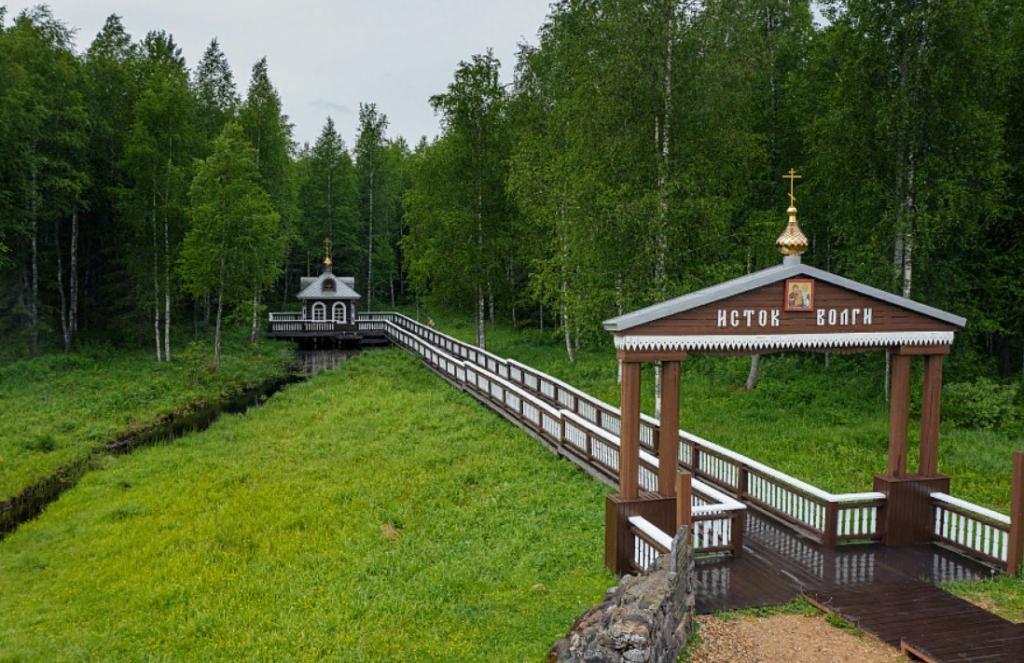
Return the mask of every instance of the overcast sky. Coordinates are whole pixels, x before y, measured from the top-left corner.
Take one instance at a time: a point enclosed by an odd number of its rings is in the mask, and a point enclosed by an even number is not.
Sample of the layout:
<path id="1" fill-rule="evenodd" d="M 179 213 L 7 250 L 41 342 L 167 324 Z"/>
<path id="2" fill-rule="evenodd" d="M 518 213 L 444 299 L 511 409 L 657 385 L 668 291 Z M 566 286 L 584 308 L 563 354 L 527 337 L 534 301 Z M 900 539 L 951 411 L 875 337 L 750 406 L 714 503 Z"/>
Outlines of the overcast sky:
<path id="1" fill-rule="evenodd" d="M 428 103 L 428 97 L 444 90 L 460 60 L 491 47 L 502 63 L 503 80 L 511 79 L 517 42 L 533 42 L 548 9 L 548 0 L 298 0 L 271 2 L 262 0 L 48 0 L 56 16 L 77 30 L 78 49 L 85 51 L 109 14 L 118 13 L 135 41 L 141 39 L 148 30 L 162 29 L 172 33 L 190 67 L 194 67 L 212 37 L 217 37 L 233 69 L 240 92 L 244 97 L 252 64 L 266 54 L 272 80 L 281 95 L 285 111 L 295 125 L 295 140 L 314 142 L 328 114 L 333 117 L 348 147 L 354 142 L 359 102 L 374 102 L 390 118 L 390 135 L 403 135 L 413 145 L 422 134 L 432 138 L 438 131 L 438 121 Z M 31 3 L 3 0 L 12 16 Z"/>

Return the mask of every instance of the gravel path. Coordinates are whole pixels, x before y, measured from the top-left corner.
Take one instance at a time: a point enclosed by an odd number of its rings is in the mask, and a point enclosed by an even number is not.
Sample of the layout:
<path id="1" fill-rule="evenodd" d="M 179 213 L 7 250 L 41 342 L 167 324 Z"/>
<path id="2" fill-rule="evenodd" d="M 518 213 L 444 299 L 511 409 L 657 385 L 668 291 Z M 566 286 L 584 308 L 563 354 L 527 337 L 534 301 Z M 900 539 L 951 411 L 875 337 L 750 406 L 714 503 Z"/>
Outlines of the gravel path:
<path id="1" fill-rule="evenodd" d="M 766 618 L 746 617 L 727 621 L 711 616 L 699 616 L 701 645 L 692 653 L 691 663 L 822 663 L 890 663 L 907 661 L 896 649 L 867 634 L 856 634 L 829 624 L 823 615 L 778 615 Z"/>

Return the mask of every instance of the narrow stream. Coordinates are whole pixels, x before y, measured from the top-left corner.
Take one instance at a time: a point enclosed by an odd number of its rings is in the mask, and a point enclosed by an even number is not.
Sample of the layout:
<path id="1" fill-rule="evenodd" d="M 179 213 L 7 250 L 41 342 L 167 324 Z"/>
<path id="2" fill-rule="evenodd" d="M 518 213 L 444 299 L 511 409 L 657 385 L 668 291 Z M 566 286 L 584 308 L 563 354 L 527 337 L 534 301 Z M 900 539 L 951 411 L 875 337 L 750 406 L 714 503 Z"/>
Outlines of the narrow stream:
<path id="1" fill-rule="evenodd" d="M 15 497 L 0 503 L 0 540 L 26 522 L 34 518 L 63 493 L 76 485 L 80 478 L 94 466 L 94 460 L 103 455 L 129 453 L 141 447 L 174 441 L 184 435 L 205 430 L 223 414 L 238 414 L 260 405 L 287 385 L 303 381 L 324 370 L 335 369 L 357 353 L 357 349 L 311 350 L 296 349 L 296 358 L 289 372 L 267 379 L 263 383 L 225 400 L 208 404 L 193 412 L 169 413 L 147 428 L 118 438 L 98 447 L 85 457 L 60 468 L 47 477 L 28 487 Z"/>

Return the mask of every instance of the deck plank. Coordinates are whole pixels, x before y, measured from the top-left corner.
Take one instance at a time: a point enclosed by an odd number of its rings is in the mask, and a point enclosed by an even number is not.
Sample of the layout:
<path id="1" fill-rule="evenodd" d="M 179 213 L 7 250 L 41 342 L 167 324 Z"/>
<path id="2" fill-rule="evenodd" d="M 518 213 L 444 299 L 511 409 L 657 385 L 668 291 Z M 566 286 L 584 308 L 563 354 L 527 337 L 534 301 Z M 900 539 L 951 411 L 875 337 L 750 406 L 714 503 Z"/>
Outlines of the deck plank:
<path id="1" fill-rule="evenodd" d="M 951 580 L 981 579 L 995 575 L 991 568 L 935 545 L 893 546 L 870 544 L 826 548 L 752 510 L 748 512 L 742 557 L 698 561 L 695 569 L 696 607 L 700 614 L 787 603 L 803 593 L 814 603 L 836 613 L 863 630 L 898 648 L 902 643 L 938 662 L 981 661 L 1024 661 L 1024 625 L 1009 622 L 935 586 Z"/>

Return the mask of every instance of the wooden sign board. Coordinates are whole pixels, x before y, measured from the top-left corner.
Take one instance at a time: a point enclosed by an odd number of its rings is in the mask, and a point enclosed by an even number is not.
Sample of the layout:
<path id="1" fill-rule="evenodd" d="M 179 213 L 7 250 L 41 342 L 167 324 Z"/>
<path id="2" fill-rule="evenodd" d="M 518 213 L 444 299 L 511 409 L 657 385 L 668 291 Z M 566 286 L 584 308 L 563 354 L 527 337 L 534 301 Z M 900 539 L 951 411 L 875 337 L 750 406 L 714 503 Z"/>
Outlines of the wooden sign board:
<path id="1" fill-rule="evenodd" d="M 917 331 L 953 331 L 957 328 L 949 323 L 821 281 L 810 279 L 793 279 L 774 283 L 718 301 L 630 328 L 625 334 L 660 336 L 799 334 Z M 790 310 L 786 286 L 793 281 L 811 282 L 813 297 L 811 308 Z"/>

